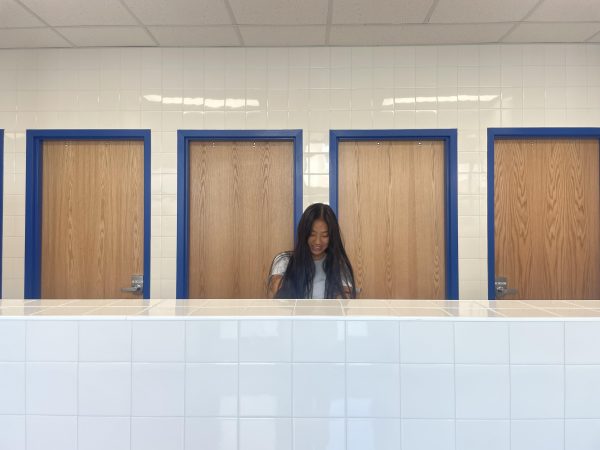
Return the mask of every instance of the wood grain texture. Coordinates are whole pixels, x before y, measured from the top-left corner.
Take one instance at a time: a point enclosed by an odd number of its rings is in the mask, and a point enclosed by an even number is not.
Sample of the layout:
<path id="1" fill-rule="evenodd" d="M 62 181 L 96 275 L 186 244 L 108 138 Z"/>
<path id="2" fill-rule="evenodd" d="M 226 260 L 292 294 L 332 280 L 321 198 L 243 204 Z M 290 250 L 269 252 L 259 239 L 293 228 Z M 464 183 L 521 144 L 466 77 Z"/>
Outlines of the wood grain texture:
<path id="1" fill-rule="evenodd" d="M 136 141 L 47 141 L 43 145 L 42 268 L 42 298 L 132 298 L 133 294 L 121 293 L 120 288 L 131 286 L 131 274 L 143 274 L 143 233 L 144 229 L 143 200 L 143 143 Z"/>
<path id="2" fill-rule="evenodd" d="M 353 266 L 362 298 L 398 299 L 403 298 L 426 299 L 445 299 L 445 228 L 444 185 L 444 147 L 442 142 L 434 141 L 415 142 L 411 141 L 350 141 L 340 143 L 339 150 L 338 190 L 339 194 L 339 220 L 346 248 Z"/>
<path id="3" fill-rule="evenodd" d="M 509 299 L 600 299 L 600 225 L 599 148 L 597 140 L 580 140 L 558 139 L 554 140 L 499 140 L 495 141 L 494 208 L 495 232 L 495 265 L 496 276 L 507 276 L 510 287 L 519 290 L 516 295 L 503 297 Z"/>
<path id="4" fill-rule="evenodd" d="M 273 257 L 278 253 L 293 248 L 294 239 L 293 222 L 293 142 L 207 142 L 199 141 L 190 143 L 189 161 L 190 197 L 189 214 L 190 218 L 189 257 L 189 298 L 264 298 L 266 294 L 266 280 Z"/>

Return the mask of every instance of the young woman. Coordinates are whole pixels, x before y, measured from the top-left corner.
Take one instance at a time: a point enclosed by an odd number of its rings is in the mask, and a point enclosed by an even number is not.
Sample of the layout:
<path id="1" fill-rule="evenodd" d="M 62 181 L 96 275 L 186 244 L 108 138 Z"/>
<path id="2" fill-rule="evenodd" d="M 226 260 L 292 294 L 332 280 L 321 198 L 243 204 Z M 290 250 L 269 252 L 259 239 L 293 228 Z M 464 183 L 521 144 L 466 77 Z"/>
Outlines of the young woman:
<path id="1" fill-rule="evenodd" d="M 356 298 L 356 291 L 352 267 L 343 246 L 338 221 L 333 211 L 328 205 L 317 203 L 308 207 L 303 214 L 298 225 L 296 246 L 293 251 L 282 253 L 276 256 L 272 264 L 268 284 L 268 293 L 271 298 L 290 299 L 319 299 Z"/>

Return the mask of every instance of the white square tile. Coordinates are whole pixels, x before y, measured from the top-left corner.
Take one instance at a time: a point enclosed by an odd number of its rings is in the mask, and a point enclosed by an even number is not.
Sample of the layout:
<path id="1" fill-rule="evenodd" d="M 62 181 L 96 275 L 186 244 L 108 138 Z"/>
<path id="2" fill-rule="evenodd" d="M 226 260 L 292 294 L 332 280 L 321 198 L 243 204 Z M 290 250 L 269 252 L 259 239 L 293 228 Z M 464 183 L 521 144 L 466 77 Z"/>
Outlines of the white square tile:
<path id="1" fill-rule="evenodd" d="M 564 418 L 565 404 L 565 391 L 564 366 L 511 366 L 511 418 L 520 419 Z"/>
<path id="2" fill-rule="evenodd" d="M 463 450 L 478 450 L 482 449 L 493 450 L 509 450 L 511 445 L 510 440 L 510 423 L 508 420 L 504 421 L 496 421 L 486 420 L 484 421 L 457 421 L 456 428 L 456 448 Z"/>
<path id="3" fill-rule="evenodd" d="M 25 450 L 26 448 L 26 416 L 22 415 L 13 416 L 11 415 L 0 415 L 0 448 L 4 449 Z"/>
<path id="4" fill-rule="evenodd" d="M 26 353 L 28 361 L 76 361 L 78 352 L 78 323 L 75 321 L 46 321 L 30 320 L 27 324 L 27 336 Z"/>
<path id="5" fill-rule="evenodd" d="M 352 417 L 400 417 L 400 375 L 399 366 L 394 364 L 347 364 L 347 416 Z"/>
<path id="6" fill-rule="evenodd" d="M 214 450 L 237 450 L 238 435 L 237 424 L 237 419 L 211 418 L 204 418 L 186 417 L 185 422 L 185 450 L 192 450 L 204 448 Z"/>
<path id="7" fill-rule="evenodd" d="M 217 320 L 213 321 L 200 320 L 198 321 L 186 321 L 186 362 L 236 362 L 238 359 L 238 325 L 237 321 L 226 320 L 226 321 Z"/>
<path id="8" fill-rule="evenodd" d="M 278 419 L 266 418 L 264 419 L 239 419 L 239 450 L 292 450 L 292 419 Z"/>
<path id="9" fill-rule="evenodd" d="M 455 425 L 453 420 L 422 420 L 408 419 L 402 421 L 401 436 L 402 450 L 455 450 Z"/>
<path id="10" fill-rule="evenodd" d="M 79 372 L 78 409 L 78 415 L 109 416 L 129 416 L 131 412 L 131 364 L 127 363 L 79 363 Z"/>
<path id="11" fill-rule="evenodd" d="M 564 363 L 564 324 L 557 322 L 511 322 L 509 327 L 510 339 L 510 360 L 511 364 L 560 364 Z"/>
<path id="12" fill-rule="evenodd" d="M 25 361 L 26 324 L 26 321 L 14 320 L 9 321 L 3 321 L 2 326 L 0 326 L 0 362 L 8 362 Z"/>
<path id="13" fill-rule="evenodd" d="M 452 323 L 445 322 L 417 321 L 400 321 L 400 359 L 401 363 L 417 363 L 446 364 L 454 362 L 454 328 Z"/>
<path id="14" fill-rule="evenodd" d="M 79 360 L 91 362 L 120 362 L 131 361 L 131 322 L 123 320 L 114 321 L 106 320 L 86 320 L 79 322 Z"/>
<path id="15" fill-rule="evenodd" d="M 401 444 L 400 433 L 400 419 L 347 419 L 347 450 L 395 450 L 399 449 Z"/>
<path id="16" fill-rule="evenodd" d="M 46 415 L 75 415 L 77 411 L 77 363 L 27 363 L 26 368 L 26 408 L 27 414 Z"/>
<path id="17" fill-rule="evenodd" d="M 455 418 L 455 410 L 454 371 L 454 365 L 427 365 L 415 364 L 413 365 L 402 365 L 400 374 L 401 386 L 401 417 L 406 418 L 413 418 L 424 419 L 428 418 L 437 419 Z"/>
<path id="18" fill-rule="evenodd" d="M 509 361 L 509 342 L 508 327 L 507 323 L 495 323 L 487 321 L 480 322 L 459 322 L 455 323 L 456 364 L 507 364 Z"/>
<path id="19" fill-rule="evenodd" d="M 291 375 L 292 369 L 290 364 L 240 364 L 239 371 L 239 415 L 245 417 L 267 416 L 272 417 L 290 417 L 292 407 L 291 403 L 292 385 Z"/>
<path id="20" fill-rule="evenodd" d="M 325 450 L 346 450 L 346 429 L 344 419 L 304 419 L 298 418 L 293 421 L 294 450 L 311 450 L 317 448 Z"/>
<path id="21" fill-rule="evenodd" d="M 600 347 L 593 345 L 589 345 L 590 342 L 598 342 L 600 339 L 600 323 L 593 321 L 594 322 L 572 321 L 574 322 L 567 321 L 565 324 L 565 364 L 600 364 Z"/>
<path id="22" fill-rule="evenodd" d="M 77 450 L 77 416 L 43 416 L 29 415 L 26 420 L 27 438 L 27 450 L 46 450 L 50 449 L 73 450 Z"/>
<path id="23" fill-rule="evenodd" d="M 186 416 L 236 416 L 238 403 L 238 364 L 216 364 L 186 364 L 185 408 Z"/>
<path id="24" fill-rule="evenodd" d="M 579 418 L 577 419 L 589 418 L 600 419 L 600 387 L 598 384 L 600 373 L 600 365 L 566 365 L 566 399 L 565 416 L 568 418 Z"/>
<path id="25" fill-rule="evenodd" d="M 346 351 L 347 355 L 346 360 L 349 362 L 372 362 L 377 363 L 390 362 L 399 362 L 399 326 L 398 322 L 392 321 L 381 322 L 375 321 L 352 321 L 346 322 Z"/>
<path id="26" fill-rule="evenodd" d="M 184 416 L 184 364 L 170 363 L 154 364 L 134 363 L 132 367 L 132 416 Z"/>
<path id="27" fill-rule="evenodd" d="M 345 359 L 345 325 L 343 321 L 329 320 L 296 320 L 293 324 L 293 360 L 296 362 L 343 362 Z"/>
<path id="28" fill-rule="evenodd" d="M 78 417 L 78 450 L 103 450 L 107 449 L 116 450 L 129 450 L 131 441 L 130 430 L 130 417 Z"/>
<path id="29" fill-rule="evenodd" d="M 185 346 L 185 323 L 182 321 L 134 321 L 132 330 L 133 336 L 132 343 L 133 361 L 140 362 L 183 362 L 185 354 L 184 350 Z"/>
<path id="30" fill-rule="evenodd" d="M 570 450 L 596 450 L 600 444 L 600 420 L 565 420 L 565 449 Z"/>
<path id="31" fill-rule="evenodd" d="M 456 414 L 458 419 L 508 419 L 510 415 L 510 380 L 509 365 L 457 365 L 455 370 L 456 396 Z"/>
<path id="32" fill-rule="evenodd" d="M 343 417 L 345 413 L 345 366 L 341 364 L 293 364 L 293 417 Z"/>
<path id="33" fill-rule="evenodd" d="M 292 325 L 291 321 L 273 320 L 245 320 L 240 322 L 239 357 L 240 362 L 287 362 L 291 361 L 291 335 Z"/>
<path id="34" fill-rule="evenodd" d="M 25 414 L 25 363 L 0 363 L 0 397 L 2 400 L 0 403 L 0 414 L 16 415 Z"/>
<path id="35" fill-rule="evenodd" d="M 131 424 L 131 450 L 184 450 L 184 417 L 171 418 L 163 417 L 158 418 L 148 417 L 133 417 Z"/>
<path id="36" fill-rule="evenodd" d="M 530 450 L 536 448 L 547 450 L 565 450 L 564 441 L 564 420 L 512 420 L 510 428 L 511 436 L 511 450 Z"/>

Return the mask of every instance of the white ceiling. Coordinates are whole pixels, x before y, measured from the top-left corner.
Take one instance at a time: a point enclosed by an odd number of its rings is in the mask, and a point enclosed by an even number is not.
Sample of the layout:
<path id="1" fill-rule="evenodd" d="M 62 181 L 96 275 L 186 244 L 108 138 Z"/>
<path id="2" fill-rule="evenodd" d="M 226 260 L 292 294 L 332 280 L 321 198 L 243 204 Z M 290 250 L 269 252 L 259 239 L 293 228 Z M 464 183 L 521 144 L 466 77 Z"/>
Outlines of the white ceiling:
<path id="1" fill-rule="evenodd" d="M 600 0 L 0 0 L 0 48 L 148 46 L 333 46 L 498 43 L 578 42 L 600 42 Z"/>

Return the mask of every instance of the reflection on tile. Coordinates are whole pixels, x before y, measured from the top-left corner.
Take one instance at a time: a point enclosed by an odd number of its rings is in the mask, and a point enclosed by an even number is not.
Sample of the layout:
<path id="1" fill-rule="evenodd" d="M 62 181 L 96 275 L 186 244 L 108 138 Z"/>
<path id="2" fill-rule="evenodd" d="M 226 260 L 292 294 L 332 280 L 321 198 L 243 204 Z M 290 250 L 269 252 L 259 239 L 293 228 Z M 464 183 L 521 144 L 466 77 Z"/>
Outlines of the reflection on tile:
<path id="1" fill-rule="evenodd" d="M 399 316 L 414 317 L 450 317 L 450 314 L 443 309 L 439 308 L 394 308 L 394 312 Z"/>
<path id="2" fill-rule="evenodd" d="M 294 316 L 343 316 L 345 311 L 340 307 L 305 307 L 297 306 L 294 310 Z"/>
<path id="3" fill-rule="evenodd" d="M 66 305 L 69 307 L 94 307 L 109 306 L 117 301 L 113 299 L 112 300 L 98 299 L 84 299 L 82 300 L 77 300 L 71 301 Z"/>
<path id="4" fill-rule="evenodd" d="M 51 299 L 47 299 L 49 300 L 24 300 L 23 305 L 26 306 L 36 306 L 41 307 L 56 306 L 65 305 L 71 302 L 73 300 L 55 299 L 57 300 Z"/>
<path id="5" fill-rule="evenodd" d="M 245 308 L 230 307 L 226 308 L 220 307 L 202 307 L 197 309 L 190 313 L 190 316 L 224 316 L 229 317 L 231 316 L 242 315 Z"/>
<path id="6" fill-rule="evenodd" d="M 552 313 L 545 310 L 540 309 L 528 308 L 526 309 L 508 308 L 509 309 L 495 310 L 498 315 L 504 317 L 558 317 L 558 315 Z"/>
<path id="7" fill-rule="evenodd" d="M 148 309 L 145 307 L 137 306 L 121 306 L 117 307 L 111 306 L 106 307 L 100 307 L 93 310 L 86 315 L 99 316 L 112 316 L 116 315 L 121 316 L 131 316 L 138 315 L 146 311 Z"/>
<path id="8" fill-rule="evenodd" d="M 544 310 L 559 317 L 600 317 L 600 309 L 596 310 L 592 309 L 567 309 L 563 308 L 561 309 L 549 308 Z"/>
<path id="9" fill-rule="evenodd" d="M 59 307 L 55 307 L 43 308 L 34 315 L 39 316 L 70 316 L 87 315 L 91 313 L 98 308 L 93 306 L 89 307 L 78 307 L 63 306 Z"/>
<path id="10" fill-rule="evenodd" d="M 250 307 L 242 310 L 240 315 L 247 316 L 289 316 L 293 315 L 294 309 L 293 307 Z"/>
<path id="11" fill-rule="evenodd" d="M 211 300 L 206 300 L 206 304 L 202 306 L 211 307 L 246 307 L 251 305 L 252 299 L 209 299 Z"/>
<path id="12" fill-rule="evenodd" d="M 561 300 L 521 300 L 522 303 L 529 305 L 536 308 L 578 308 L 579 306 L 574 304 L 569 301 Z"/>
<path id="13" fill-rule="evenodd" d="M 43 310 L 45 308 L 31 307 L 8 307 L 4 308 L 0 308 L 0 316 L 26 316 L 33 315 Z"/>
<path id="14" fill-rule="evenodd" d="M 185 316 L 190 315 L 194 311 L 198 309 L 198 307 L 175 306 L 173 307 L 163 307 L 160 305 L 154 308 L 150 308 L 146 311 L 148 316 Z"/>
<path id="15" fill-rule="evenodd" d="M 581 307 L 588 308 L 596 308 L 600 309 L 600 300 L 569 300 L 568 303 Z"/>
<path id="16" fill-rule="evenodd" d="M 308 300 L 300 299 L 296 301 L 296 306 L 301 307 L 337 307 L 341 306 L 340 301 L 336 300 Z"/>
<path id="17" fill-rule="evenodd" d="M 344 312 L 346 316 L 380 316 L 384 317 L 397 316 L 397 310 L 388 307 L 374 308 L 360 307 L 362 308 L 345 308 Z"/>
<path id="18" fill-rule="evenodd" d="M 386 308 L 390 306 L 388 301 L 384 300 L 363 300 L 353 299 L 351 300 L 342 300 L 341 303 L 343 307 L 358 308 L 363 308 L 361 307 L 370 308 L 377 308 L 379 307 Z"/>

